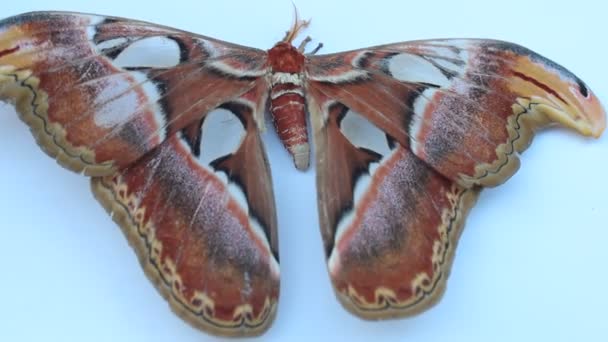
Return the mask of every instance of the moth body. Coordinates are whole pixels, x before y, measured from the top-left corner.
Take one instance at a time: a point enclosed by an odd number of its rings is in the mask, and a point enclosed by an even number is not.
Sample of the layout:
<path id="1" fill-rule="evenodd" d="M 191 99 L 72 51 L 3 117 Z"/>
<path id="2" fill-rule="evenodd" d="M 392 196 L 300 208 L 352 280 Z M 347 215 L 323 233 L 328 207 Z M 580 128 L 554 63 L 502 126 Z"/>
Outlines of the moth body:
<path id="1" fill-rule="evenodd" d="M 310 151 L 307 132 L 304 81 L 304 55 L 289 42 L 280 42 L 268 51 L 268 60 L 271 70 L 270 111 L 277 132 L 282 142 L 293 158 L 296 168 L 303 170 L 308 168 Z"/>

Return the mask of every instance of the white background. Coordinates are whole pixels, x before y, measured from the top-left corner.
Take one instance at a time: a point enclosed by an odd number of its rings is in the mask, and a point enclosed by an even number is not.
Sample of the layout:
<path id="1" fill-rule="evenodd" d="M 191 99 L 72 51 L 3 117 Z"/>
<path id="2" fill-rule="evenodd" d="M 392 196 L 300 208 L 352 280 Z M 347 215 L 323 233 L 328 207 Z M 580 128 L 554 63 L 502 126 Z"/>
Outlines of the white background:
<path id="1" fill-rule="evenodd" d="M 376 322 L 361 321 L 347 313 L 335 300 L 325 268 L 316 212 L 314 170 L 302 173 L 295 170 L 271 129 L 265 137 L 273 172 L 278 211 L 282 276 L 281 298 L 277 318 L 272 328 L 258 341 L 310 340 L 389 341 L 605 341 L 608 301 L 607 285 L 608 235 L 608 136 L 599 140 L 583 139 L 561 128 L 540 133 L 530 150 L 522 157 L 522 168 L 506 185 L 484 191 L 468 219 L 443 301 L 431 310 L 411 319 Z M 63 170 L 39 150 L 25 125 L 19 121 L 11 106 L 0 105 L 0 341 L 221 341 L 188 326 L 175 316 L 144 275 L 124 237 L 90 193 L 87 179 Z M 325 44 L 325 53 L 406 40 L 443 37 L 489 37 L 517 42 L 559 62 L 581 77 L 604 103 L 608 103 L 606 60 L 608 53 L 606 6 L 589 1 L 541 1 L 529 5 L 528 1 L 448 1 L 332 1 L 296 1 L 302 17 L 314 19 L 308 34 Z M 20 1 L 3 2 L 1 17 L 33 10 L 70 10 L 136 18 L 168 25 L 250 46 L 268 48 L 282 37 L 292 22 L 292 1 L 148 1 L 140 4 L 123 0 L 107 0 L 86 4 L 81 1 Z"/>

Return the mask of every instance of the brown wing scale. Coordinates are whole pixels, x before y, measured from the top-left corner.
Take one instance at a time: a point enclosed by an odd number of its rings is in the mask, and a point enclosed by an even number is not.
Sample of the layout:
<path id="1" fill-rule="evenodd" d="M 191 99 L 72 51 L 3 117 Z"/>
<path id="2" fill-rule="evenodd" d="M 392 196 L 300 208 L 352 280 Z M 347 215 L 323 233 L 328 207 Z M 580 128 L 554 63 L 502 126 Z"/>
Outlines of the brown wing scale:
<path id="1" fill-rule="evenodd" d="M 268 91 L 266 78 L 266 53 L 169 28 L 133 20 L 74 13 L 41 12 L 21 15 L 0 21 L 0 99 L 14 102 L 22 118 L 30 127 L 42 148 L 67 168 L 93 176 L 92 187 L 97 198 L 121 227 L 137 254 L 146 273 L 177 314 L 196 327 L 215 334 L 239 336 L 260 334 L 267 329 L 275 316 L 279 290 L 279 274 L 275 208 L 268 165 L 259 135 Z M 214 135 L 228 127 L 208 128 L 219 116 L 232 128 L 233 138 L 213 144 Z"/>
<path id="2" fill-rule="evenodd" d="M 256 86 L 258 77 L 226 78 L 217 70 L 218 66 L 231 65 L 233 70 L 248 70 L 250 75 L 264 75 L 265 52 L 258 50 L 241 48 L 184 32 L 147 23 L 123 19 L 71 13 L 39 12 L 14 17 L 0 21 L 0 98 L 14 102 L 22 118 L 29 126 L 42 148 L 67 168 L 93 176 L 107 175 L 130 164 L 161 143 L 169 135 L 181 129 L 215 107 L 244 93 Z M 146 42 L 155 39 L 165 44 L 164 48 L 146 46 Z M 246 63 L 234 62 L 234 55 L 247 55 Z M 146 58 L 153 54 L 162 59 L 146 65 Z"/>
<path id="3" fill-rule="evenodd" d="M 234 152 L 216 158 L 207 165 L 198 157 L 213 147 L 205 146 L 203 134 L 213 134 L 200 121 L 189 126 L 179 134 L 172 135 L 156 149 L 134 164 L 114 175 L 92 179 L 92 188 L 97 198 L 120 226 L 134 248 L 147 275 L 169 302 L 176 313 L 196 327 L 221 335 L 244 335 L 259 334 L 267 329 L 275 316 L 279 289 L 278 253 L 274 204 L 268 165 L 251 108 L 239 103 L 229 103 L 222 107 L 240 120 L 245 134 Z"/>
<path id="4" fill-rule="evenodd" d="M 439 40 L 403 43 L 323 56 L 311 56 L 307 61 L 307 93 L 316 150 L 318 201 L 320 223 L 330 274 L 337 296 L 347 309 L 360 317 L 371 319 L 413 315 L 430 307 L 442 296 L 450 270 L 456 245 L 467 214 L 483 186 L 495 186 L 507 180 L 519 167 L 518 153 L 528 147 L 536 130 L 557 122 L 582 134 L 598 137 L 605 127 L 605 114 L 597 99 L 582 81 L 562 67 L 524 48 L 509 43 L 480 40 Z"/>
<path id="5" fill-rule="evenodd" d="M 584 135 L 598 137 L 605 128 L 605 113 L 596 97 L 581 80 L 561 66 L 529 50 L 514 44 L 485 40 L 430 40 L 389 45 L 332 55 L 309 57 L 307 68 L 309 82 L 308 87 L 333 99 L 364 115 L 377 126 L 405 146 L 409 146 L 416 155 L 440 173 L 466 187 L 475 185 L 495 186 L 505 181 L 519 168 L 518 154 L 527 148 L 535 131 L 548 125 L 557 123 L 573 129 Z"/>

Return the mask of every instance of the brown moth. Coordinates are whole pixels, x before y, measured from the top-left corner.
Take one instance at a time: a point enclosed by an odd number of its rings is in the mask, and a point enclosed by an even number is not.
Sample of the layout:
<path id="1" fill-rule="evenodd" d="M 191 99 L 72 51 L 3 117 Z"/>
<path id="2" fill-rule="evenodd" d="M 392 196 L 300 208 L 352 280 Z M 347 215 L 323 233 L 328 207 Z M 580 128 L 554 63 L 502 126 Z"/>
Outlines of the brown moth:
<path id="1" fill-rule="evenodd" d="M 0 21 L 0 100 L 14 103 L 21 117 L 29 126 L 39 145 L 65 168 L 90 176 L 93 193 L 123 230 L 137 254 L 146 273 L 177 314 L 197 328 L 219 335 L 256 335 L 266 331 L 275 316 L 279 291 L 279 265 L 276 216 L 269 167 L 260 137 L 267 108 L 272 116 L 276 131 L 299 170 L 308 169 L 310 157 L 308 118 L 314 143 L 320 223 L 329 273 L 339 300 L 352 314 L 371 319 L 413 315 L 433 305 L 442 295 L 465 218 L 482 188 L 498 186 L 518 170 L 520 153 L 528 147 L 537 129 L 556 123 L 587 136 L 599 137 L 606 125 L 606 114 L 595 96 L 581 80 L 561 66 L 521 46 L 501 41 L 465 39 L 412 41 L 326 55 L 304 54 L 305 43 L 296 48 L 291 43 L 308 22 L 297 20 L 284 39 L 266 52 L 146 22 L 78 13 L 40 12 L 23 14 Z M 215 122 L 232 119 L 237 124 L 227 132 L 217 132 Z"/>

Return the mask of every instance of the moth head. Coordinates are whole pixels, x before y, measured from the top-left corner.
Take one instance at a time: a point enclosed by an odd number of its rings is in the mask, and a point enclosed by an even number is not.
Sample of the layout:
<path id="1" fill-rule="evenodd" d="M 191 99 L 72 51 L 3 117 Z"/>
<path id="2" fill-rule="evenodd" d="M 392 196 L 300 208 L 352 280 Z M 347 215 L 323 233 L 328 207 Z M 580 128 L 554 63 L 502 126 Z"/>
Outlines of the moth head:
<path id="1" fill-rule="evenodd" d="M 301 72 L 304 64 L 305 58 L 303 54 L 289 42 L 285 42 L 281 41 L 268 51 L 268 61 L 272 70 L 276 72 L 297 73 Z"/>

